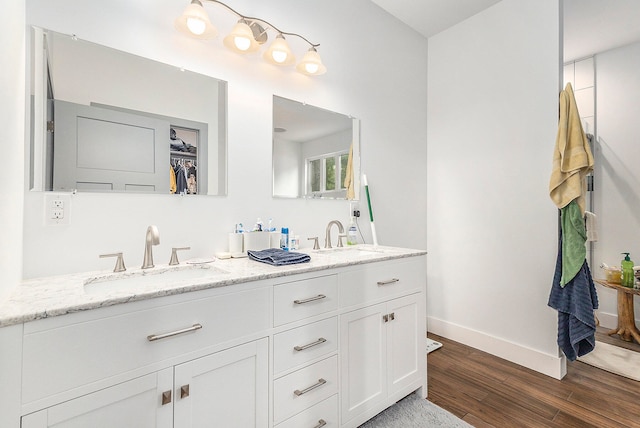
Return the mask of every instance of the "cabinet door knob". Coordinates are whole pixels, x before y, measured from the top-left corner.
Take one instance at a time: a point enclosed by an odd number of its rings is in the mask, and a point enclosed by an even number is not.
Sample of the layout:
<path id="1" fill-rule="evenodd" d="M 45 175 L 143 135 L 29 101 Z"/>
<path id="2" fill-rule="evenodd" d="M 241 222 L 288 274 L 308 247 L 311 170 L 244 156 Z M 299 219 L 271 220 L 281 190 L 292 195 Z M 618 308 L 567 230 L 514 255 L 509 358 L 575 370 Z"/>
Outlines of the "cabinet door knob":
<path id="1" fill-rule="evenodd" d="M 312 428 L 321 428 L 328 424 L 327 423 L 325 420 L 321 419 L 319 419 L 318 422 L 319 423 Z"/>
<path id="2" fill-rule="evenodd" d="M 390 315 L 386 314 L 382 316 L 383 320 L 385 323 L 389 321 L 389 316 Z"/>
<path id="3" fill-rule="evenodd" d="M 180 397 L 181 399 L 185 398 L 189 396 L 189 384 L 181 386 L 180 391 Z"/>
<path id="4" fill-rule="evenodd" d="M 392 321 L 395 319 L 395 313 L 392 312 L 389 316 L 389 320 Z"/>
<path id="5" fill-rule="evenodd" d="M 169 390 L 162 393 L 162 405 L 165 405 L 171 403 L 171 397 L 172 393 L 171 390 Z"/>

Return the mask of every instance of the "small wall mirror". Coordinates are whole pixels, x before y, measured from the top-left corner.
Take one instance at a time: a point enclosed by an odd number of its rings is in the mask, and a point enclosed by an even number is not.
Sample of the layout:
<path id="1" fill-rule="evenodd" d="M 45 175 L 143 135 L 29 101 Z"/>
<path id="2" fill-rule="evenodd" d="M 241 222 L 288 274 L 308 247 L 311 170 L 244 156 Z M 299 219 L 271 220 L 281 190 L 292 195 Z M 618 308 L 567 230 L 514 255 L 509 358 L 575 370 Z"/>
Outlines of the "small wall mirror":
<path id="1" fill-rule="evenodd" d="M 45 191 L 113 192 L 196 195 L 226 195 L 226 82 L 117 50 L 44 29 L 33 28 L 29 68 L 31 80 L 31 189 Z"/>
<path id="2" fill-rule="evenodd" d="M 273 196 L 288 198 L 355 199 L 359 199 L 360 175 L 360 142 L 359 121 L 348 116 L 277 96 L 273 96 Z"/>

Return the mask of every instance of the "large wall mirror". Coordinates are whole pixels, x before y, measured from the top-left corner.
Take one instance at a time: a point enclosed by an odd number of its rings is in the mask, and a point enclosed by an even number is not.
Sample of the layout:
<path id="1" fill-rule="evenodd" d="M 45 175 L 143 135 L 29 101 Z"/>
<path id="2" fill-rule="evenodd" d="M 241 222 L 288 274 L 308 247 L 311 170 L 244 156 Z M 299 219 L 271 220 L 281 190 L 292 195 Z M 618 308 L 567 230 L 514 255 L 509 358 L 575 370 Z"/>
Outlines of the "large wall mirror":
<path id="1" fill-rule="evenodd" d="M 226 195 L 226 82 L 169 65 L 44 29 L 32 28 L 29 68 L 31 83 L 31 113 L 30 188 L 41 191 L 122 192 L 184 195 Z"/>
<path id="2" fill-rule="evenodd" d="M 351 117 L 281 97 L 273 96 L 273 197 L 290 198 L 359 199 L 360 153 L 359 121 Z"/>

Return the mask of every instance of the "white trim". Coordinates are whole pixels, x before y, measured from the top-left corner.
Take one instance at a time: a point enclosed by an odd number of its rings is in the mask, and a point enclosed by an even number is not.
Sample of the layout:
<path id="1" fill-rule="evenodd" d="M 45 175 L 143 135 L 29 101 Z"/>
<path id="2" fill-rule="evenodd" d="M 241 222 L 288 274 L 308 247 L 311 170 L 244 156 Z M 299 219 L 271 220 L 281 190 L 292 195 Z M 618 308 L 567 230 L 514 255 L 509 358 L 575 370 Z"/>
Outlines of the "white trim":
<path id="1" fill-rule="evenodd" d="M 618 316 L 616 313 L 602 312 L 599 309 L 596 313 L 597 318 L 599 322 L 599 326 L 610 329 L 616 328 L 618 324 Z M 640 324 L 640 318 L 635 319 L 636 324 Z M 637 315 L 637 310 L 636 313 Z"/>
<path id="2" fill-rule="evenodd" d="M 439 319 L 432 317 L 427 317 L 428 331 L 433 333 L 491 354 L 549 376 L 561 380 L 566 374 L 566 358 L 562 355 L 551 355 L 493 336 Z"/>
<path id="3" fill-rule="evenodd" d="M 610 329 L 615 329 L 618 324 L 618 318 L 617 314 L 613 313 L 604 312 L 596 311 L 596 317 L 599 322 L 599 326 Z"/>

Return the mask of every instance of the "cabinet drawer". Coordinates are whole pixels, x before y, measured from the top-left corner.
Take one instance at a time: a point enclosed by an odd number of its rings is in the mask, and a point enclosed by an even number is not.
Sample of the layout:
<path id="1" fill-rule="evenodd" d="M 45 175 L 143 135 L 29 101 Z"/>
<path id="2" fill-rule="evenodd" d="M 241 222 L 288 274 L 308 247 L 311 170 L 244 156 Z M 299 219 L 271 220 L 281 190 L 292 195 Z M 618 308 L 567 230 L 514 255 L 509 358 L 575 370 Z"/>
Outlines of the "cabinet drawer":
<path id="1" fill-rule="evenodd" d="M 274 373 L 278 373 L 305 363 L 333 351 L 337 350 L 337 318 L 333 317 L 328 319 L 296 328 L 276 335 L 274 337 Z"/>
<path id="2" fill-rule="evenodd" d="M 340 303 L 341 307 L 348 307 L 365 303 L 389 299 L 397 296 L 424 289 L 426 282 L 426 275 L 425 258 L 419 257 L 369 265 L 365 268 L 341 273 L 339 277 Z"/>
<path id="3" fill-rule="evenodd" d="M 337 368 L 337 356 L 333 356 L 285 376 L 274 381 L 274 424 L 279 423 L 337 393 L 338 389 Z"/>
<path id="4" fill-rule="evenodd" d="M 330 428 L 339 426 L 338 419 L 338 395 L 336 394 L 329 398 L 296 415 L 276 426 L 276 428 Z"/>
<path id="5" fill-rule="evenodd" d="M 25 334 L 23 345 L 23 378 L 22 403 L 28 403 L 87 384 L 184 354 L 264 330 L 269 327 L 269 288 L 256 289 L 194 300 L 187 302 L 156 307 L 127 313 Z M 148 340 L 150 335 L 156 335 L 157 340 Z M 185 331 L 174 336 L 170 333 Z M 192 326 L 201 325 L 199 329 Z"/>
<path id="6" fill-rule="evenodd" d="M 334 310 L 338 308 L 337 279 L 336 275 L 330 275 L 277 285 L 274 290 L 274 325 L 277 326 Z"/>

